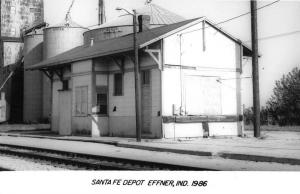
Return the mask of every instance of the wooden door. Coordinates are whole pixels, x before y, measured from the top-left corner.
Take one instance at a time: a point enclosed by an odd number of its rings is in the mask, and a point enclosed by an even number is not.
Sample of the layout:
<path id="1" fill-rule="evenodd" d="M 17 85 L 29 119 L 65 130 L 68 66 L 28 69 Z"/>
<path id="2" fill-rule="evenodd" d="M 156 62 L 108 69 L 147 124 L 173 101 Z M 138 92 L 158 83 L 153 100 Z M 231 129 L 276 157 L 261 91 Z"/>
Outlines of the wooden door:
<path id="1" fill-rule="evenodd" d="M 60 91 L 59 94 L 59 116 L 58 120 L 59 124 L 59 134 L 62 135 L 70 135 L 72 134 L 71 125 L 71 108 L 72 106 L 71 93 L 72 95 L 71 91 Z"/>

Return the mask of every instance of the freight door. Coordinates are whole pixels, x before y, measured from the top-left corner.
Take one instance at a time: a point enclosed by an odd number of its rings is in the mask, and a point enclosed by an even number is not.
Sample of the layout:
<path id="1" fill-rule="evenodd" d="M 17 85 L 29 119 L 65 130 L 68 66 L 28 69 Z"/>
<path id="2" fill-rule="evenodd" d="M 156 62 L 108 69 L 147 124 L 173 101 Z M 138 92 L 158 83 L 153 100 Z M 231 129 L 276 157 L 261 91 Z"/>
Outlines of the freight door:
<path id="1" fill-rule="evenodd" d="M 146 135 L 151 133 L 151 114 L 152 110 L 151 97 L 151 85 L 150 74 L 150 70 L 145 70 L 147 71 L 142 71 L 142 77 L 141 75 L 142 81 L 142 133 Z"/>
<path id="2" fill-rule="evenodd" d="M 59 134 L 62 135 L 70 135 L 72 134 L 71 125 L 71 101 L 71 91 L 59 91 L 59 116 L 58 120 L 59 124 Z"/>
<path id="3" fill-rule="evenodd" d="M 219 77 L 207 77 L 195 75 L 186 75 L 185 78 L 185 103 L 186 111 L 188 115 L 222 115 L 221 92 L 221 85 L 218 81 Z"/>

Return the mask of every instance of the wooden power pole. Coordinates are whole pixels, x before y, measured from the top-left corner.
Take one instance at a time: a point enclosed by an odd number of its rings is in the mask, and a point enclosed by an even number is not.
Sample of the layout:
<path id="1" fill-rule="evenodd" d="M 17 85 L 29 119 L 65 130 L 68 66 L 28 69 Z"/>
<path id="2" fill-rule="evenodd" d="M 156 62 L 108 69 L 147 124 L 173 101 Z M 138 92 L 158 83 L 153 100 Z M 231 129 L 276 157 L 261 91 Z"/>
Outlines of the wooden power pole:
<path id="1" fill-rule="evenodd" d="M 142 115 L 141 117 L 142 112 L 141 103 L 141 82 L 140 77 L 139 58 L 138 53 L 137 34 L 137 15 L 136 10 L 133 10 L 133 22 L 134 48 L 134 65 L 135 85 L 135 95 L 136 115 L 136 136 L 137 142 L 141 142 L 142 121 Z"/>
<path id="2" fill-rule="evenodd" d="M 257 19 L 257 2 L 256 0 L 252 0 L 250 1 L 251 7 L 251 29 L 252 49 L 252 65 L 253 85 L 253 105 L 254 109 L 253 112 L 254 116 L 253 120 L 254 130 L 254 136 L 258 138 L 259 136 L 260 138 L 260 105 L 259 84 L 259 77 L 258 56 L 258 40 Z"/>

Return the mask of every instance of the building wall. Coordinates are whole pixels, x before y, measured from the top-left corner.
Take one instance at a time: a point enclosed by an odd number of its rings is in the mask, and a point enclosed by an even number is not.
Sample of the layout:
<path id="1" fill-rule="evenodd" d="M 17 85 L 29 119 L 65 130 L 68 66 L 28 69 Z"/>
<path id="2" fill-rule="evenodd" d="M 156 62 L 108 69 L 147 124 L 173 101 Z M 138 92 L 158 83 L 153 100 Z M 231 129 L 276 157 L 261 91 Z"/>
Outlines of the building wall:
<path id="1" fill-rule="evenodd" d="M 52 131 L 57 132 L 59 131 L 59 101 L 58 96 L 59 94 L 58 89 L 59 91 L 62 87 L 62 84 L 60 80 L 56 78 L 53 80 L 52 91 L 52 108 L 51 121 L 51 125 Z"/>
<path id="2" fill-rule="evenodd" d="M 88 60 L 86 61 L 76 62 L 72 64 L 72 117 L 72 132 L 75 133 L 91 133 L 92 125 L 91 119 L 92 107 L 92 69 L 93 64 L 92 60 Z M 75 101 L 76 91 L 76 87 L 80 87 L 81 86 L 87 86 L 88 88 L 88 114 L 84 115 L 76 115 L 76 106 Z"/>
<path id="3" fill-rule="evenodd" d="M 203 41 L 203 31 L 198 29 L 202 29 L 202 23 L 200 23 L 171 36 L 164 40 L 164 61 L 165 65 L 162 74 L 162 101 L 163 105 L 162 116 L 185 115 L 236 115 L 237 117 L 241 114 L 240 73 L 241 68 L 240 47 L 237 43 L 231 40 L 206 24 L 205 33 L 205 41 Z M 164 124 L 164 135 L 166 138 L 181 137 L 197 137 L 203 135 L 202 123 L 197 127 L 195 126 L 199 124 L 189 124 L 185 129 L 183 124 L 174 123 L 172 124 Z M 236 135 L 240 134 L 241 129 L 238 122 L 232 122 L 230 123 L 209 123 L 210 135 Z M 196 31 L 190 33 L 186 33 L 194 30 Z"/>
<path id="4" fill-rule="evenodd" d="M 78 62 L 72 64 L 72 72 L 71 76 L 72 84 L 71 88 L 72 92 L 72 119 L 72 133 L 90 134 L 93 136 L 110 136 L 135 137 L 136 133 L 135 126 L 135 97 L 133 63 L 130 58 L 126 58 L 125 63 L 125 69 L 123 83 L 123 96 L 114 96 L 113 93 L 114 88 L 113 87 L 114 74 L 120 72 L 119 68 L 112 60 L 103 58 L 95 60 L 89 60 Z M 141 59 L 142 63 L 142 70 L 146 69 L 150 69 L 151 73 L 151 97 L 152 101 L 151 114 L 151 133 L 146 136 L 154 139 L 162 137 L 161 126 L 161 91 L 160 72 L 152 59 L 145 52 L 144 55 Z M 96 115 L 96 88 L 100 86 L 108 86 L 108 115 L 106 116 Z M 84 115 L 76 115 L 76 88 L 81 86 L 88 86 L 88 114 Z M 59 80 L 55 79 L 53 86 L 53 103 L 52 107 L 53 121 L 53 130 L 56 131 L 59 129 L 58 123 L 59 115 L 58 94 L 57 90 L 62 86 Z"/>
<path id="5" fill-rule="evenodd" d="M 83 33 L 86 29 L 82 28 L 60 27 L 50 27 L 45 29 L 44 30 L 44 35 L 43 54 L 43 58 L 46 59 L 50 58 L 67 51 L 75 47 L 80 46 L 83 44 Z M 50 95 L 51 97 L 50 91 L 51 93 L 50 84 L 51 86 L 49 79 L 45 76 L 44 75 L 43 82 L 43 116 L 45 117 L 49 117 L 51 110 L 50 102 L 51 100 Z"/>
<path id="6" fill-rule="evenodd" d="M 115 136 L 120 136 L 135 137 L 136 133 L 135 110 L 135 88 L 134 81 L 133 62 L 127 58 L 125 61 L 124 86 L 124 96 L 113 96 L 113 76 L 114 70 L 119 69 L 115 64 L 109 65 L 110 69 L 109 82 L 109 123 L 110 135 Z M 151 109 L 151 123 L 150 125 L 151 133 L 147 134 L 143 134 L 144 137 L 155 138 L 159 138 L 162 136 L 161 129 L 161 113 L 160 80 L 160 70 L 158 70 L 158 65 L 154 61 L 147 53 L 143 53 L 142 57 L 140 59 L 141 70 L 150 69 L 151 81 L 151 100 L 152 104 Z M 116 112 L 113 111 L 116 106 Z"/>

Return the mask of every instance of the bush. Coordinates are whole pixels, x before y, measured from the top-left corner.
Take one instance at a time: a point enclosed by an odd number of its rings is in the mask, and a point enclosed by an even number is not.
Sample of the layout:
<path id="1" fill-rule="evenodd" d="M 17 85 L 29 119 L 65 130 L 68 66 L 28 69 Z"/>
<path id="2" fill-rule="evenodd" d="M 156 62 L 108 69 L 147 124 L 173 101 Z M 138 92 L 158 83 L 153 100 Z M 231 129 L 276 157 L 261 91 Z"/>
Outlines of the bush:
<path id="1" fill-rule="evenodd" d="M 299 125 L 300 123 L 300 71 L 296 66 L 289 74 L 285 75 L 279 80 L 275 82 L 275 86 L 273 90 L 273 94 L 267 102 L 267 110 L 278 123 L 280 126 L 293 125 Z"/>

